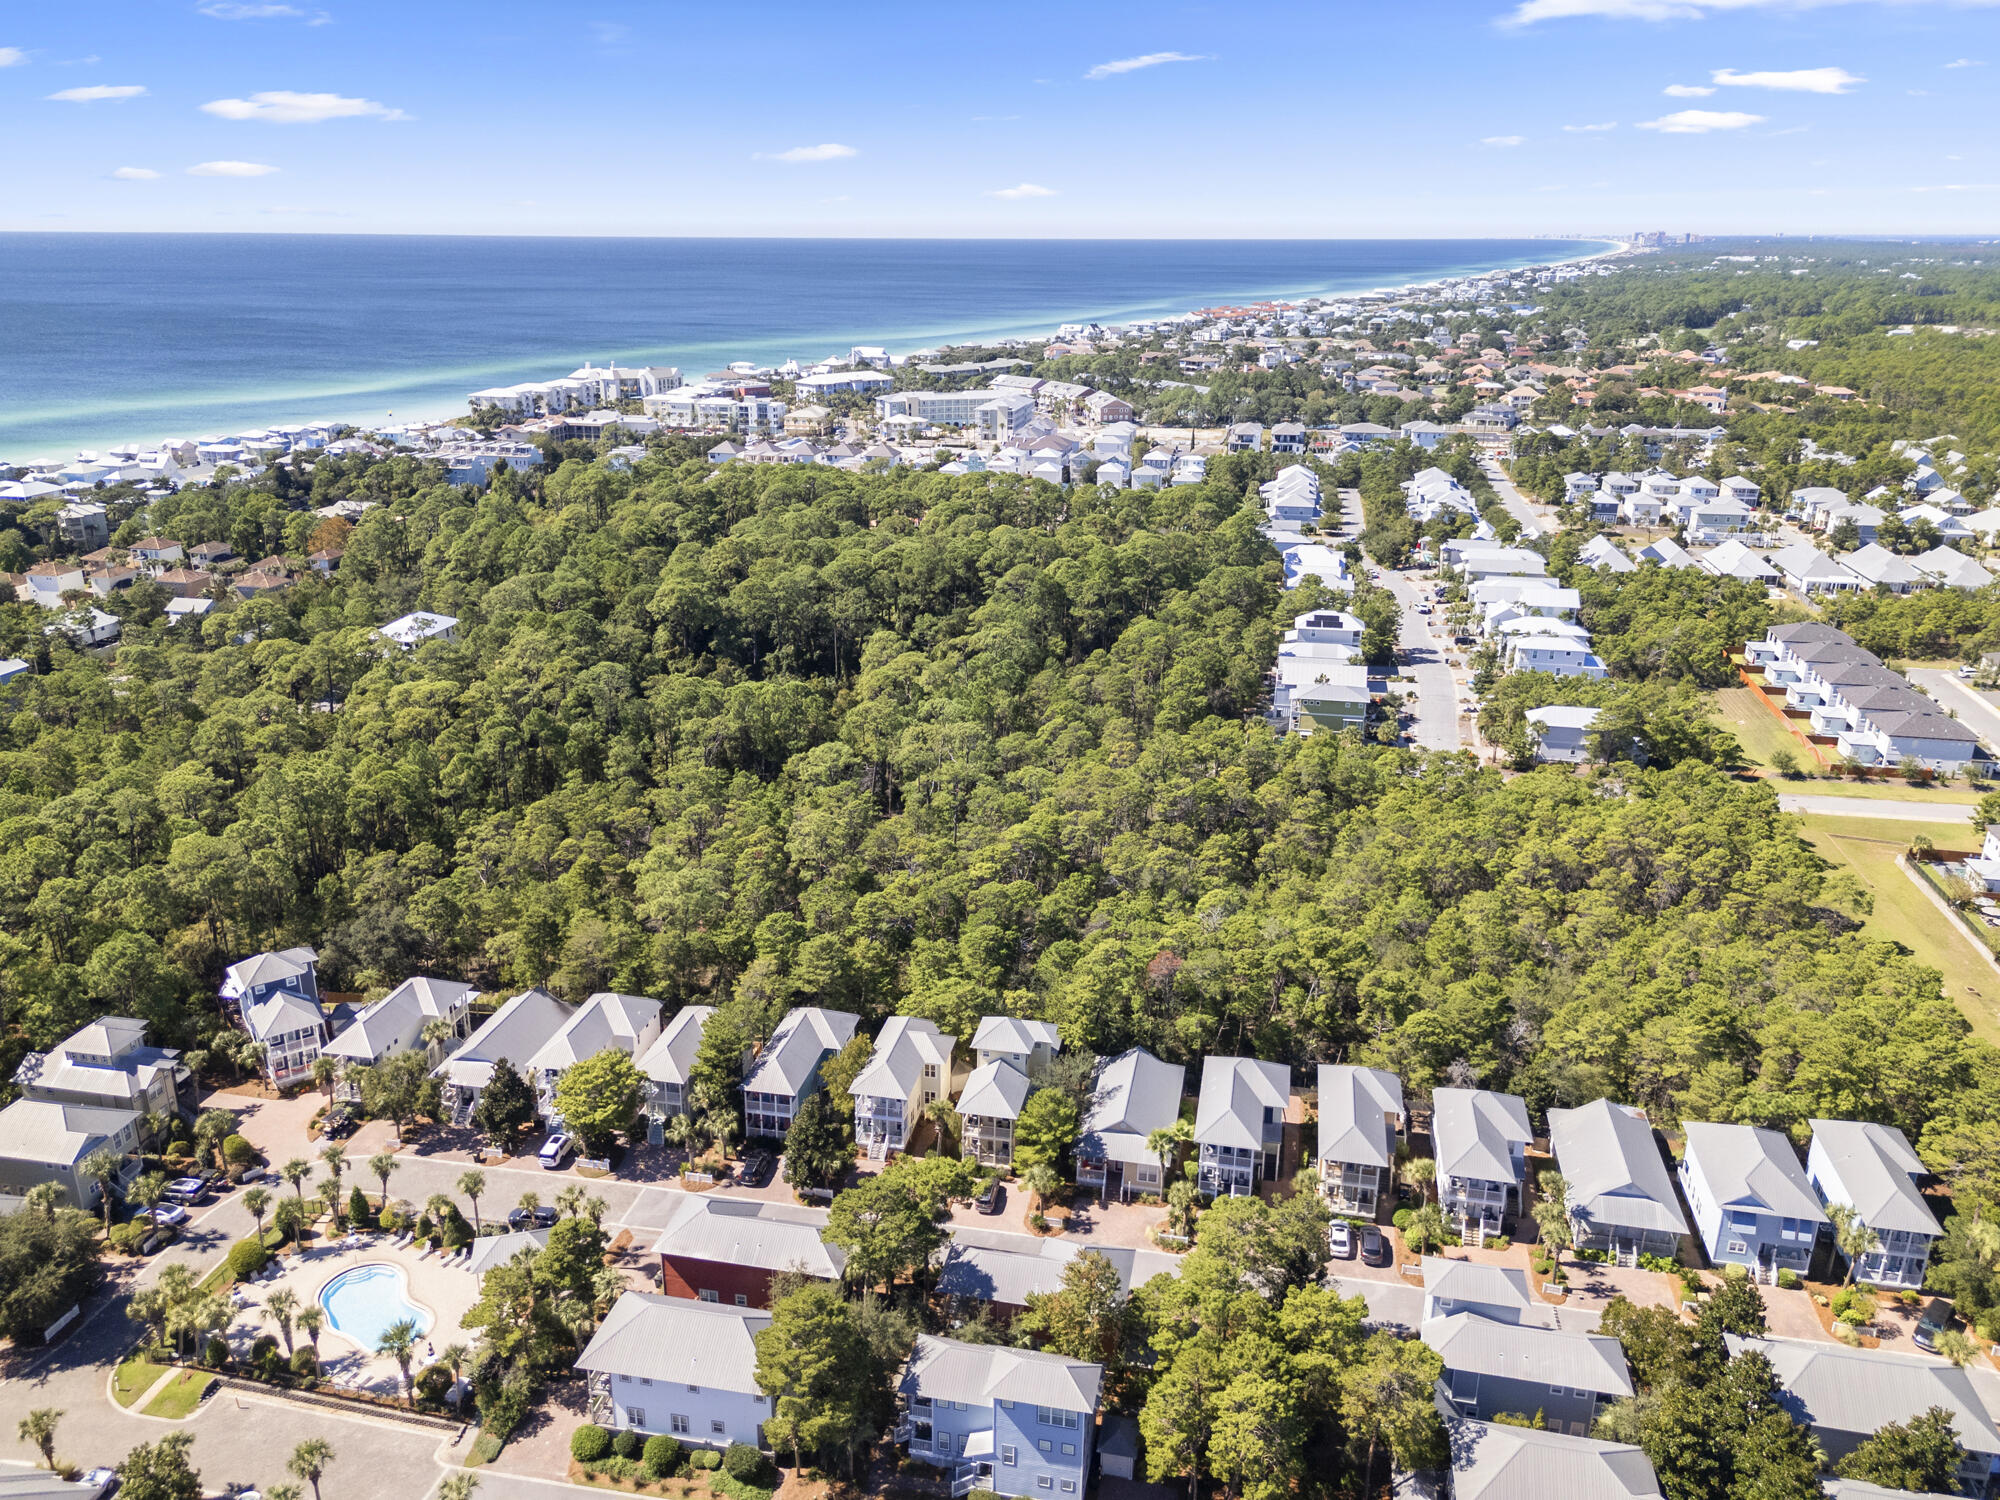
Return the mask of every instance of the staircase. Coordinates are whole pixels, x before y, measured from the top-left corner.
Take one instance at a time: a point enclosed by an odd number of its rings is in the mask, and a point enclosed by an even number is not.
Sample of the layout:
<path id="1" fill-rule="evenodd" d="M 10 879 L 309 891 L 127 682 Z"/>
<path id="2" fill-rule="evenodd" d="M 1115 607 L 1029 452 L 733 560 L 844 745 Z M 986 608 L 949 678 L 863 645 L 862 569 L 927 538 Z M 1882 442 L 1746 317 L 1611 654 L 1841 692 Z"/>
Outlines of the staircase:
<path id="1" fill-rule="evenodd" d="M 1461 1230 L 1461 1242 L 1469 1248 L 1484 1248 L 1488 1235 L 1488 1231 L 1484 1220 L 1475 1218 L 1464 1222 L 1464 1226 Z"/>
<path id="2" fill-rule="evenodd" d="M 886 1160 L 889 1148 L 886 1138 L 876 1138 L 870 1141 L 867 1151 L 867 1159 L 872 1162 L 882 1162 Z"/>

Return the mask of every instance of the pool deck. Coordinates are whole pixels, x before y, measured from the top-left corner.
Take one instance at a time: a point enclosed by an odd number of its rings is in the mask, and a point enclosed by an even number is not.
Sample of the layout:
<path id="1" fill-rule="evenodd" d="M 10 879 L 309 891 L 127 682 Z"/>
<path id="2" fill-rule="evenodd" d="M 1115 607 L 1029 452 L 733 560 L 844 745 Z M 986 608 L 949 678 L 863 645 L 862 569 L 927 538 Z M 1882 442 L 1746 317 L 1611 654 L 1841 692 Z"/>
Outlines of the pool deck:
<path id="1" fill-rule="evenodd" d="M 412 1367 L 413 1376 L 450 1343 L 473 1343 L 473 1336 L 460 1328 L 460 1319 L 478 1298 L 478 1278 L 455 1265 L 442 1265 L 438 1255 L 421 1258 L 417 1248 L 393 1249 L 390 1237 L 374 1233 L 352 1248 L 344 1248 L 338 1239 L 273 1262 L 282 1269 L 277 1278 L 240 1284 L 234 1289 L 238 1312 L 227 1333 L 234 1354 L 246 1354 L 256 1338 L 267 1333 L 282 1340 L 281 1332 L 261 1311 L 271 1292 L 282 1286 L 292 1289 L 301 1307 L 317 1302 L 321 1288 L 341 1273 L 362 1265 L 387 1264 L 400 1268 L 407 1279 L 404 1295 L 432 1317 L 429 1328 L 418 1344 Z M 393 1359 L 363 1349 L 335 1330 L 329 1320 L 318 1336 L 323 1378 L 333 1385 L 391 1396 L 401 1395 L 401 1375 Z M 294 1325 L 294 1346 L 306 1342 Z"/>

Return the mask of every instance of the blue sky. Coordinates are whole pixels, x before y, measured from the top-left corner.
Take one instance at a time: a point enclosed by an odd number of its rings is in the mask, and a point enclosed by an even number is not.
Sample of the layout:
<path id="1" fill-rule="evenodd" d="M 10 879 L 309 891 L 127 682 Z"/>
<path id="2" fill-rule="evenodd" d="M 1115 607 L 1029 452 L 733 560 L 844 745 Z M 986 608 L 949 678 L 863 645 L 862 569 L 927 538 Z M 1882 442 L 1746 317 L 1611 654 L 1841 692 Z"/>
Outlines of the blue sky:
<path id="1" fill-rule="evenodd" d="M 484 0 L 113 0 L 113 4 L 10 6 L 0 18 L 0 129 L 12 143 L 0 228 L 193 231 L 1116 236 L 1468 236 L 1661 228 L 1729 232 L 2000 233 L 2000 168 L 1990 116 L 2000 62 L 2000 5 L 1924 0 L 1419 0 L 1415 3 L 1016 4 L 1000 7 L 866 0 L 861 6 Z"/>

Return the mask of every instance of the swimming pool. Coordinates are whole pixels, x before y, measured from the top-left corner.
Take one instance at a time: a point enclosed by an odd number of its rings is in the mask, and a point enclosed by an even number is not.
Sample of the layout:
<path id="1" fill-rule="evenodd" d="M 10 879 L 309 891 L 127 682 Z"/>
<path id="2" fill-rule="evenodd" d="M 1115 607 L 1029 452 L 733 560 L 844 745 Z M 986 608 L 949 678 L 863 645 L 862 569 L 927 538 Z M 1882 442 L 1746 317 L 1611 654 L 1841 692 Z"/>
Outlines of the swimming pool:
<path id="1" fill-rule="evenodd" d="M 375 1353 L 383 1331 L 405 1318 L 415 1323 L 419 1337 L 428 1332 L 432 1315 L 409 1300 L 406 1275 L 399 1267 L 383 1263 L 371 1263 L 349 1268 L 327 1282 L 317 1297 L 333 1329 L 371 1355 Z"/>

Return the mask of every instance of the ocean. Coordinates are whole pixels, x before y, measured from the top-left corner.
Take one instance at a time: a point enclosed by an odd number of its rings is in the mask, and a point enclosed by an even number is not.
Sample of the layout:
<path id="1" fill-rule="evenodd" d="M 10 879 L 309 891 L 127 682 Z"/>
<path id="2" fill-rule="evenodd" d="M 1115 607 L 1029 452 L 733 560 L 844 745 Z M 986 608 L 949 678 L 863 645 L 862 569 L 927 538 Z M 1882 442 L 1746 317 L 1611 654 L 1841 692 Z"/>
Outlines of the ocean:
<path id="1" fill-rule="evenodd" d="M 866 343 L 906 351 L 952 341 L 1047 333 L 1063 322 L 1160 316 L 1208 305 L 1376 288 L 1584 255 L 1606 247 L 1586 242 L 1542 240 L 1153 241 L 654 239 L 0 233 L 0 462 L 63 457 L 118 442 L 228 434 L 313 419 L 371 422 L 461 415 L 471 390 L 563 375 L 587 361 L 672 364 L 692 378 L 736 360 L 815 360 Z"/>

